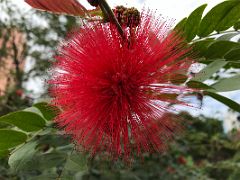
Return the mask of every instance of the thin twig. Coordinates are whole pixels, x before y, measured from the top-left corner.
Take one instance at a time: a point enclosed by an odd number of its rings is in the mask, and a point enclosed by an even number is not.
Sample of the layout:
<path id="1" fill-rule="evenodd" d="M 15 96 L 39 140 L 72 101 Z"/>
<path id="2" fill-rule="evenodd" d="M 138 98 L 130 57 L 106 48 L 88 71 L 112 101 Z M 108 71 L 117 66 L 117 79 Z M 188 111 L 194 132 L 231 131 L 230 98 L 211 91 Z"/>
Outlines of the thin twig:
<path id="1" fill-rule="evenodd" d="M 14 34 L 12 42 L 13 52 L 13 60 L 15 65 L 16 77 L 17 84 L 16 84 L 18 88 L 21 88 L 21 83 L 22 85 L 21 81 L 22 77 L 21 76 L 20 67 L 20 63 L 18 57 L 18 50 L 17 46 L 15 42 L 15 36 Z"/>
<path id="2" fill-rule="evenodd" d="M 116 25 L 117 29 L 122 37 L 124 38 L 124 32 L 122 28 L 114 14 L 111 8 L 106 1 L 107 0 L 99 0 L 99 5 L 101 9 L 103 12 L 103 13 L 107 13 L 108 16 L 110 20 L 111 21 Z"/>

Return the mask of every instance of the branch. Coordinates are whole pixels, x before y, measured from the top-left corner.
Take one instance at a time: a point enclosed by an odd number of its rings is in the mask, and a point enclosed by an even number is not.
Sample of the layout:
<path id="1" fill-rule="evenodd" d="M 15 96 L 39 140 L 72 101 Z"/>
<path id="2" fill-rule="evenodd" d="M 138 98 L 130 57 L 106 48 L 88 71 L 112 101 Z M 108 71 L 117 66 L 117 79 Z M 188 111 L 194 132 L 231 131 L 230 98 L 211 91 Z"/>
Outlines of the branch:
<path id="1" fill-rule="evenodd" d="M 18 58 L 18 49 L 16 44 L 14 40 L 15 40 L 15 36 L 13 36 L 12 44 L 13 48 L 13 59 L 15 66 L 16 75 L 16 79 L 17 83 L 16 81 L 16 86 L 19 88 L 21 88 L 21 73 L 19 65 L 20 65 Z"/>
<path id="2" fill-rule="evenodd" d="M 114 14 L 111 8 L 106 1 L 107 0 L 99 0 L 99 5 L 101 9 L 105 16 L 107 13 L 108 18 L 109 16 L 110 21 L 112 21 L 116 26 L 118 31 L 122 37 L 123 39 L 124 37 L 124 32 L 122 28 Z"/>

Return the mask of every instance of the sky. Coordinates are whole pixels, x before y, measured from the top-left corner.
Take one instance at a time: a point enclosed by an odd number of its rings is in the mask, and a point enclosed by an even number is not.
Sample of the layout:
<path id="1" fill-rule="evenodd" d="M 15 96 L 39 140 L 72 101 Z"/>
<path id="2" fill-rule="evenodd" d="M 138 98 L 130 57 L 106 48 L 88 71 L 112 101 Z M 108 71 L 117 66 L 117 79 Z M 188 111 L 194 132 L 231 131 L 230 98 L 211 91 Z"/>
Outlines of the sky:
<path id="1" fill-rule="evenodd" d="M 108 3 L 109 1 L 110 6 L 113 7 L 117 5 L 123 5 L 131 7 L 132 6 L 137 7 L 139 10 L 140 8 L 145 7 L 156 10 L 161 14 L 165 16 L 179 20 L 186 16 L 188 16 L 194 9 L 203 4 L 208 4 L 207 9 L 206 7 L 206 12 L 215 5 L 223 1 L 221 0 L 107 0 Z M 24 9 L 30 9 L 30 7 L 23 1 L 25 0 L 10 0 L 12 1 L 23 8 Z M 87 8 L 93 8 L 88 4 L 87 0 L 77 0 Z"/>
<path id="2" fill-rule="evenodd" d="M 157 11 L 157 13 L 161 14 L 166 17 L 174 19 L 176 23 L 178 22 L 183 18 L 187 16 L 196 8 L 203 4 L 208 4 L 207 9 L 206 7 L 205 13 L 218 3 L 222 2 L 222 0 L 108 0 L 111 7 L 118 5 L 123 5 L 131 7 L 133 6 L 139 8 L 137 9 L 142 9 L 143 7 L 152 9 Z M 204 97 L 203 106 L 201 109 L 193 108 L 190 110 L 192 114 L 197 115 L 201 114 L 205 114 L 205 115 L 222 119 L 227 115 L 228 108 L 224 105 L 208 97 Z M 32 81 L 27 84 L 27 88 L 30 90 L 34 90 L 34 92 L 38 92 L 44 84 L 44 80 L 40 80 L 41 83 Z M 223 95 L 235 100 L 240 104 L 240 91 L 221 93 Z M 15 3 L 25 10 L 31 9 L 23 0 L 14 0 Z M 93 8 L 87 3 L 87 0 L 79 0 L 79 2 L 89 8 Z"/>
<path id="3" fill-rule="evenodd" d="M 108 0 L 109 4 L 113 7 L 117 5 L 123 5 L 131 7 L 132 6 L 139 8 L 137 9 L 141 9 L 144 7 L 149 8 L 155 10 L 161 14 L 170 18 L 176 19 L 177 22 L 186 16 L 188 16 L 194 9 L 203 4 L 208 4 L 206 11 L 208 11 L 212 7 L 217 4 L 223 1 L 221 0 Z M 91 8 L 92 7 L 88 5 L 87 0 L 79 0 L 79 2 L 80 2 L 86 6 Z"/>

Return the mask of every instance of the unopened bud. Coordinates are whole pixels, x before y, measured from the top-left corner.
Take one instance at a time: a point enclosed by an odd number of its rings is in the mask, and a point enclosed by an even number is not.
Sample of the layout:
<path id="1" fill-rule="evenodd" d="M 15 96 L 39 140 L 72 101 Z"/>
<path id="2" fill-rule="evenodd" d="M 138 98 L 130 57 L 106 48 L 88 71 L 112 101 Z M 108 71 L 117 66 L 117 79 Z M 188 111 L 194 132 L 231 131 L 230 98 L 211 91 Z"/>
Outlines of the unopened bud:
<path id="1" fill-rule="evenodd" d="M 135 8 L 134 7 L 130 8 L 127 8 L 123 6 L 118 6 L 113 10 L 114 12 L 116 17 L 121 25 L 124 26 L 130 27 L 130 28 L 138 26 L 140 22 L 140 15 L 139 11 Z"/>

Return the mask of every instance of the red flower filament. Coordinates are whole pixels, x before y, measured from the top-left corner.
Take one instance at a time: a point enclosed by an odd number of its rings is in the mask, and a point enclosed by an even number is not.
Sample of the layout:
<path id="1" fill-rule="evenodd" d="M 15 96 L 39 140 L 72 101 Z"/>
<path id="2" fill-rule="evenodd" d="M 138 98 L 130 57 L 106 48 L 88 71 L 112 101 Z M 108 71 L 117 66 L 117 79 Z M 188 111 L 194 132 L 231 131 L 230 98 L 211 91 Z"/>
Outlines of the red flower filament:
<path id="1" fill-rule="evenodd" d="M 129 31 L 129 27 L 124 27 L 126 38 L 122 39 L 114 25 L 110 23 L 100 24 L 93 24 L 84 26 L 69 39 L 63 42 L 56 57 L 56 62 L 53 69 L 53 77 L 50 81 L 51 87 L 51 93 L 54 99 L 53 102 L 62 108 L 62 113 L 55 119 L 59 126 L 63 128 L 67 134 L 71 134 L 75 142 L 81 147 L 93 154 L 102 152 L 106 152 L 113 157 L 123 156 L 127 158 L 135 152 L 140 155 L 145 152 L 149 152 L 162 151 L 166 141 L 175 132 L 171 130 L 171 124 L 164 114 L 170 110 L 170 104 L 186 104 L 177 97 L 193 90 L 172 84 L 170 80 L 177 80 L 177 74 L 186 73 L 192 62 L 191 58 L 185 56 L 189 55 L 190 50 L 178 35 L 169 29 L 166 22 L 158 20 L 151 15 L 142 12 L 140 24 Z"/>

